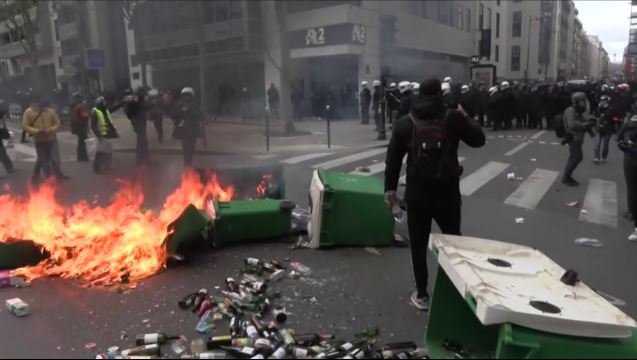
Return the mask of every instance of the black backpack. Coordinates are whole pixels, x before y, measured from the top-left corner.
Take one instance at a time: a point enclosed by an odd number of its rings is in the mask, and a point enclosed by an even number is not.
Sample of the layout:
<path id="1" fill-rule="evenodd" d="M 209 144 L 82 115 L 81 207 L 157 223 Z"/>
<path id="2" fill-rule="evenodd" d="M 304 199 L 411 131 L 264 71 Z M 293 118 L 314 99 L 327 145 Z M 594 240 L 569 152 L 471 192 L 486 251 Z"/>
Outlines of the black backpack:
<path id="1" fill-rule="evenodd" d="M 447 111 L 443 120 L 437 119 L 416 120 L 410 113 L 409 115 L 413 124 L 413 130 L 411 152 L 413 177 L 420 183 L 427 183 L 438 182 L 447 178 L 452 174 L 449 172 L 448 159 L 449 141 L 447 132 L 444 127 L 445 121 L 450 111 Z"/>
<path id="2" fill-rule="evenodd" d="M 563 114 L 562 113 L 558 113 L 555 117 L 553 123 L 554 129 L 557 137 L 561 139 L 566 138 L 567 134 L 566 129 L 563 118 Z"/>

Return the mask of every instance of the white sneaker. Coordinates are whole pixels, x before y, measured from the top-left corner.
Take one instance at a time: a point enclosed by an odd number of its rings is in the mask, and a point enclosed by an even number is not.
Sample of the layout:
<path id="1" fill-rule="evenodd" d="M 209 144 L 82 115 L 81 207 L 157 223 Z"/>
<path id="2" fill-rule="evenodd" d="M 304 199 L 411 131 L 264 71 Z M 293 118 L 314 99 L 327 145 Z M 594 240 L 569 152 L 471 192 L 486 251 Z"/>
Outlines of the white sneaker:
<path id="1" fill-rule="evenodd" d="M 637 227 L 633 232 L 628 238 L 629 241 L 637 242 Z"/>
<path id="2" fill-rule="evenodd" d="M 429 309 L 429 297 L 427 296 L 419 298 L 416 290 L 410 295 L 410 300 L 411 304 L 421 311 L 428 311 Z"/>
<path id="3" fill-rule="evenodd" d="M 595 164 L 599 164 L 600 160 L 599 158 L 594 158 L 593 161 Z"/>

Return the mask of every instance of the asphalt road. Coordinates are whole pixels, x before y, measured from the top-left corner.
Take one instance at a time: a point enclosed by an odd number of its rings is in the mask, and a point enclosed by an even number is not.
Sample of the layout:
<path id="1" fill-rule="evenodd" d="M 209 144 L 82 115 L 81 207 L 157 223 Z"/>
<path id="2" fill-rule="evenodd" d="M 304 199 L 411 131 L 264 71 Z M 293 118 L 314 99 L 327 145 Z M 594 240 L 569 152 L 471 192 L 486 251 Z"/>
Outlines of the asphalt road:
<path id="1" fill-rule="evenodd" d="M 278 286 L 283 292 L 283 302 L 292 314 L 289 327 L 304 331 L 332 332 L 347 338 L 368 325 L 379 325 L 383 341 L 422 341 L 426 329 L 427 317 L 409 305 L 407 299 L 413 287 L 408 248 L 378 248 L 378 255 L 364 249 L 290 250 L 286 243 L 263 243 L 205 252 L 199 257 L 143 281 L 128 294 L 83 288 L 73 282 L 60 279 L 39 279 L 29 288 L 0 290 L 1 300 L 19 296 L 31 305 L 32 314 L 25 318 L 15 318 L 4 309 L 0 310 L 0 357 L 26 357 L 77 358 L 91 356 L 113 345 L 128 347 L 137 333 L 160 331 L 195 338 L 196 316 L 178 309 L 177 302 L 185 294 L 203 287 L 221 286 L 225 277 L 238 273 L 245 257 L 288 258 L 302 262 L 313 269 L 312 280 L 285 280 Z M 542 251 L 565 268 L 576 270 L 586 284 L 626 302 L 620 309 L 637 318 L 637 288 L 631 285 L 637 265 L 633 260 L 637 245 L 626 240 L 632 229 L 632 224 L 620 216 L 626 210 L 625 187 L 621 166 L 621 155 L 613 144 L 607 165 L 592 165 L 592 141 L 587 137 L 585 160 L 574 176 L 583 183 L 579 188 L 565 188 L 559 183 L 568 149 L 551 143 L 557 142 L 553 133 L 522 130 L 489 134 L 488 144 L 482 149 L 461 148 L 467 194 L 463 199 L 463 234 L 532 246 Z M 313 166 L 328 162 L 337 171 L 351 172 L 362 166 L 381 172 L 384 155 L 374 149 L 353 151 L 344 149 L 325 155 L 297 153 L 265 154 L 230 154 L 197 157 L 196 166 L 216 168 L 283 163 L 288 199 L 307 206 L 307 195 Z M 73 178 L 62 186 L 59 198 L 68 203 L 97 196 L 106 200 L 116 187 L 115 178 L 129 175 L 134 167 L 133 153 L 115 153 L 116 176 L 94 176 L 89 165 L 72 162 L 72 144 L 61 142 L 64 171 Z M 147 208 L 157 208 L 177 183 L 181 169 L 181 154 L 165 152 L 153 156 L 151 169 L 144 176 Z M 32 163 L 27 153 L 19 155 L 20 173 L 0 180 L 11 185 L 12 192 L 24 194 Z M 578 237 L 595 237 L 605 244 L 600 248 L 580 247 L 573 242 Z M 599 180 L 606 180 L 615 192 L 605 190 L 600 202 Z M 524 180 L 507 181 L 509 171 Z M 581 206 L 588 207 L 588 214 L 580 221 Z M 564 205 L 574 201 L 580 202 L 580 208 Z M 516 217 L 524 217 L 524 224 L 515 224 Z M 92 349 L 84 348 L 91 341 L 98 345 Z M 396 232 L 406 233 L 402 223 Z M 223 334 L 225 329 L 217 329 L 214 333 Z M 121 340 L 124 333 L 130 339 Z"/>

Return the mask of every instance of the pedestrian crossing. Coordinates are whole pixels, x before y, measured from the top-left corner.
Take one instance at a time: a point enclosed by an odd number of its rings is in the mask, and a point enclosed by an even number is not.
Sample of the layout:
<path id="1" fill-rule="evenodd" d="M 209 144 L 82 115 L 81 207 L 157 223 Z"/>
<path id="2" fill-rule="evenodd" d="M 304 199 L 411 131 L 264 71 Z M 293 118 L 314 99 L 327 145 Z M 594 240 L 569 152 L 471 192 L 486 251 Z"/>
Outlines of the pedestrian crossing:
<path id="1" fill-rule="evenodd" d="M 524 179 L 517 178 L 513 180 L 507 178 L 508 173 L 515 170 L 510 163 L 497 161 L 489 161 L 459 157 L 459 163 L 476 161 L 485 162 L 476 168 L 475 163 L 470 165 L 472 171 L 464 174 L 460 182 L 460 191 L 463 197 L 475 196 L 479 191 L 498 179 L 504 179 L 508 182 L 516 181 L 516 188 L 502 195 L 501 201 L 506 205 L 530 211 L 537 209 L 547 197 L 551 189 L 558 185 L 561 172 L 553 170 L 540 168 L 533 169 L 528 177 Z M 386 152 L 386 148 L 364 150 L 358 153 L 342 156 L 326 152 L 302 155 L 280 160 L 281 164 L 307 166 L 314 169 L 319 168 L 345 172 L 363 176 L 383 176 L 385 168 L 384 156 Z M 617 184 L 613 181 L 598 179 L 590 179 L 586 189 L 581 212 L 577 217 L 579 221 L 616 228 L 618 227 L 618 217 Z M 400 184 L 404 185 L 406 176 L 403 169 L 403 174 L 400 178 Z M 368 164 L 371 160 L 375 160 L 372 164 Z M 320 161 L 326 158 L 330 160 Z M 403 164 L 407 162 L 405 157 Z"/>

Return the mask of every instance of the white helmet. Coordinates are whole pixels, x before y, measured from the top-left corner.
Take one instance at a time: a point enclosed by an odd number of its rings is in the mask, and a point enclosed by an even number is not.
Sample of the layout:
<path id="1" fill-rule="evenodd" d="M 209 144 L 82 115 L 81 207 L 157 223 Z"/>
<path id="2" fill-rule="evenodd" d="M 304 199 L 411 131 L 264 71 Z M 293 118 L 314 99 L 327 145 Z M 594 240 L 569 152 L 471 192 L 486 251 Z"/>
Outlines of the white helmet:
<path id="1" fill-rule="evenodd" d="M 398 88 L 401 94 L 402 93 L 403 93 L 410 89 L 411 85 L 410 82 L 406 81 L 403 81 L 399 83 Z"/>
<path id="2" fill-rule="evenodd" d="M 368 82 L 366 81 L 362 81 L 361 83 L 361 87 L 366 87 L 368 86 Z"/>
<path id="3" fill-rule="evenodd" d="M 390 88 L 394 89 L 395 87 L 396 89 L 396 84 L 397 83 L 393 82 L 390 84 Z"/>
<path id="4" fill-rule="evenodd" d="M 451 91 L 451 85 L 447 82 L 443 82 L 441 85 L 441 89 L 443 93 L 444 94 L 445 94 Z"/>
<path id="5" fill-rule="evenodd" d="M 498 90 L 499 89 L 495 86 L 492 86 L 488 91 L 490 95 L 491 95 L 495 94 Z"/>
<path id="6" fill-rule="evenodd" d="M 501 84 L 502 89 L 506 89 L 509 88 L 509 82 L 507 81 L 503 81 Z"/>
<path id="7" fill-rule="evenodd" d="M 159 95 L 159 91 L 155 88 L 153 88 L 148 91 L 148 96 L 152 97 L 157 96 Z"/>
<path id="8" fill-rule="evenodd" d="M 181 95 L 188 94 L 194 96 L 195 92 L 194 92 L 193 88 L 189 87 L 184 87 L 181 91 Z"/>
<path id="9" fill-rule="evenodd" d="M 411 83 L 411 87 L 412 91 L 415 95 L 417 95 L 419 94 L 419 90 L 420 84 L 416 82 L 412 82 L 414 83 Z"/>
<path id="10" fill-rule="evenodd" d="M 461 93 L 463 93 L 463 94 L 469 91 L 469 86 L 467 85 L 462 85 L 461 89 Z"/>
<path id="11" fill-rule="evenodd" d="M 374 79 L 373 84 L 374 87 L 382 85 L 380 84 L 382 83 L 378 80 L 375 80 Z"/>
<path id="12" fill-rule="evenodd" d="M 448 76 L 446 78 L 445 76 L 443 83 L 448 83 L 452 82 L 452 78 Z"/>

